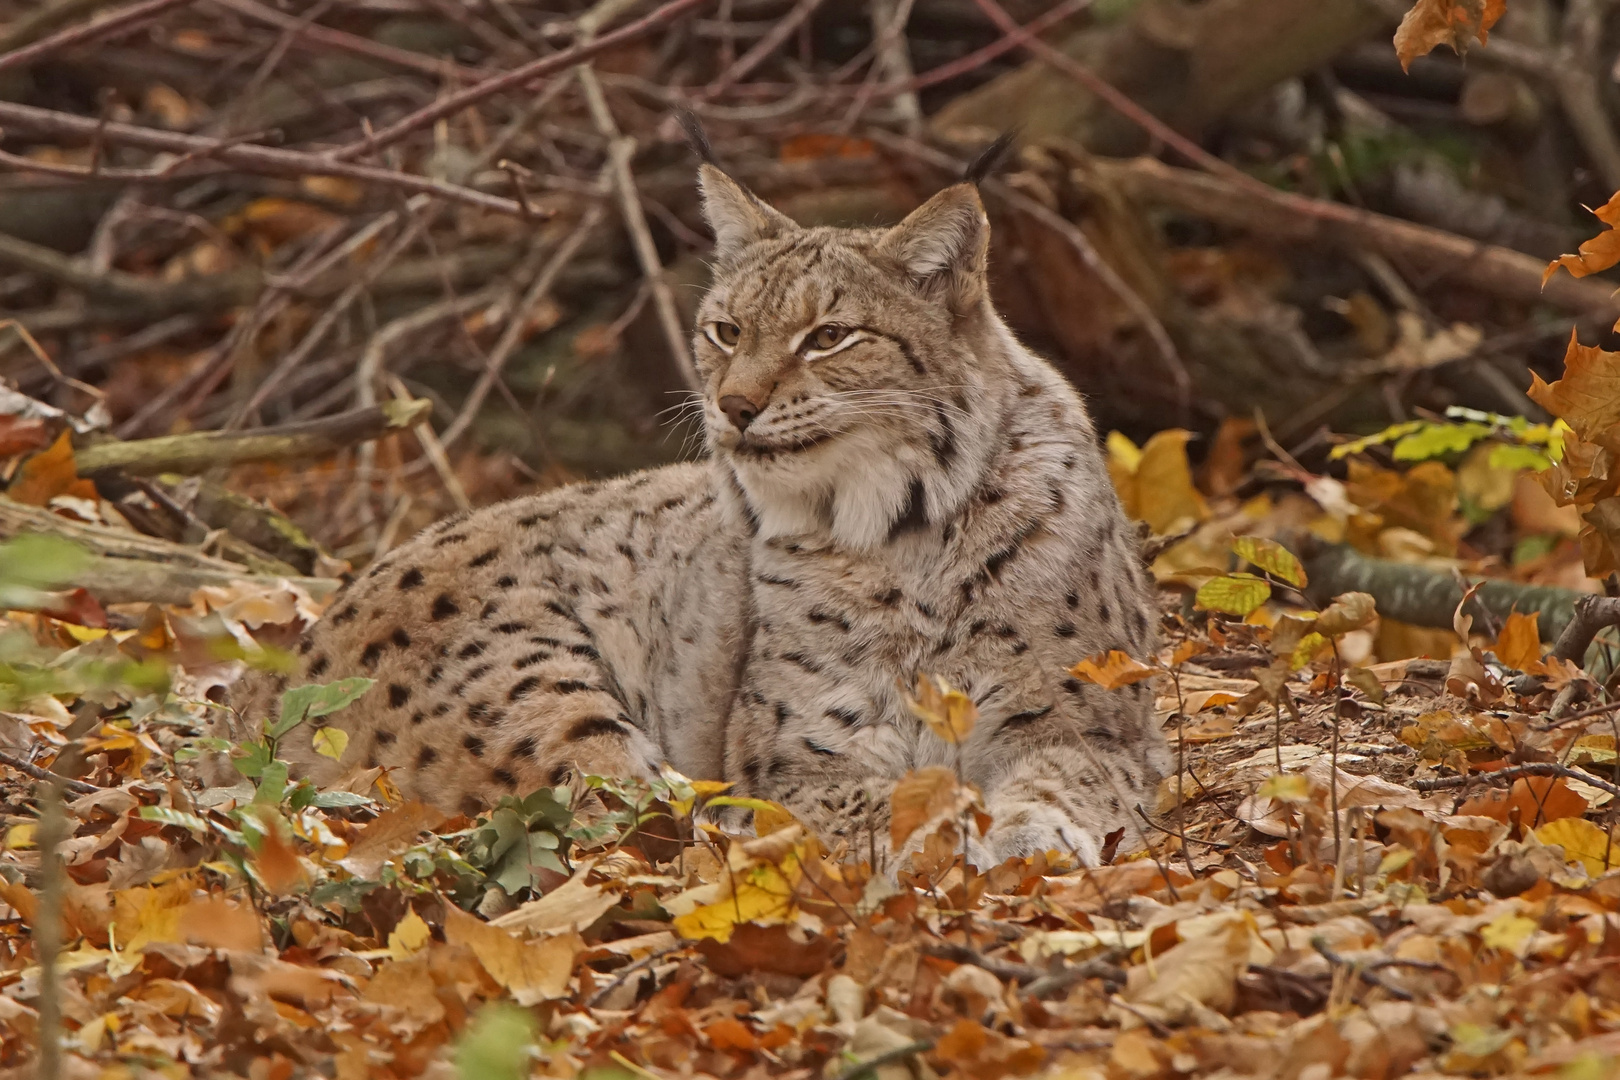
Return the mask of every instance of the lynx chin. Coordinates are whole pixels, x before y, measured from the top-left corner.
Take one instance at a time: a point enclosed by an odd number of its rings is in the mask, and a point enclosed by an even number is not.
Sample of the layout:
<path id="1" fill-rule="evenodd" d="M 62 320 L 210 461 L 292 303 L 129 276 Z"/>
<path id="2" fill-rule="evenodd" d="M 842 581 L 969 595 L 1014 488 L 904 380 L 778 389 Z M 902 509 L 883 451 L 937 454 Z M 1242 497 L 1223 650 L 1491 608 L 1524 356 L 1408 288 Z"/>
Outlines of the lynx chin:
<path id="1" fill-rule="evenodd" d="M 1020 345 L 993 309 L 987 289 L 988 219 L 972 182 L 945 188 L 892 229 L 801 228 L 708 163 L 699 170 L 705 213 L 715 236 L 714 283 L 701 305 L 694 340 L 709 458 L 509 501 L 436 524 L 374 563 L 300 640 L 295 676 L 250 675 L 235 689 L 229 735 L 255 739 L 286 686 L 364 674 L 378 685 L 334 719 L 351 737 L 341 763 L 314 754 L 307 724 L 287 737 L 282 753 L 319 782 L 359 765 L 387 765 L 406 795 L 466 811 L 579 774 L 644 775 L 666 762 L 688 776 L 735 781 L 740 792 L 781 801 L 831 843 L 842 837 L 864 855 L 869 829 L 887 838 L 888 791 L 905 771 L 959 757 L 908 711 L 901 688 L 923 673 L 943 678 L 975 700 L 981 719 L 959 753 L 962 773 L 983 791 L 994 826 L 969 849 L 978 864 L 1055 847 L 1095 863 L 1109 834 L 1123 828 L 1135 847 L 1132 817 L 1170 763 L 1145 683 L 1110 693 L 1066 673 L 1080 658 L 1115 647 L 1142 657 L 1156 642 L 1146 578 L 1079 396 L 1054 369 Z"/>

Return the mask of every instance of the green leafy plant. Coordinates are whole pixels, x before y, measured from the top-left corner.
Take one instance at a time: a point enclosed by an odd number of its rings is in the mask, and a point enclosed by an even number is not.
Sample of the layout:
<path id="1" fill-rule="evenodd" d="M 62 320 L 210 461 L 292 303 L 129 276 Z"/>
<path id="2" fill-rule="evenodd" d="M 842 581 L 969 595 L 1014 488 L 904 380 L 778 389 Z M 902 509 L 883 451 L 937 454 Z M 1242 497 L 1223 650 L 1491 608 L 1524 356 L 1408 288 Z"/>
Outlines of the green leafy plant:
<path id="1" fill-rule="evenodd" d="M 1538 424 L 1522 418 L 1452 406 L 1446 411 L 1447 420 L 1421 419 L 1393 424 L 1379 432 L 1338 445 L 1329 454 L 1333 461 L 1364 452 L 1373 446 L 1390 446 L 1395 461 L 1415 462 L 1460 456 L 1482 440 L 1494 441 L 1488 462 L 1492 468 L 1545 470 L 1562 457 L 1564 427 L 1561 423 Z"/>
<path id="2" fill-rule="evenodd" d="M 1274 540 L 1250 536 L 1240 536 L 1233 539 L 1230 550 L 1236 557 L 1254 567 L 1260 574 L 1238 571 L 1218 575 L 1208 580 L 1196 591 L 1195 602 L 1198 609 L 1246 617 L 1267 602 L 1272 594 L 1272 578 L 1298 590 L 1307 584 L 1306 572 L 1295 555 Z"/>

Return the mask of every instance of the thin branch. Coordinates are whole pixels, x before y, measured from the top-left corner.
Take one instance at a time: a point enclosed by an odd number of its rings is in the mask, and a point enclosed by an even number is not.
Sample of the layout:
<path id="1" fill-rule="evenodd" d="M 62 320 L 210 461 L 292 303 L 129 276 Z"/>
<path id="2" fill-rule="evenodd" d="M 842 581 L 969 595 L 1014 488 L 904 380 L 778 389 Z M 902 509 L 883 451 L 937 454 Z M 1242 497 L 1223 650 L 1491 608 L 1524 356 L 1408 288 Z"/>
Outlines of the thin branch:
<path id="1" fill-rule="evenodd" d="M 825 0 L 800 0 L 793 9 L 733 64 L 703 88 L 697 96 L 699 101 L 706 101 L 722 93 L 751 72 L 785 43 Z"/>
<path id="2" fill-rule="evenodd" d="M 349 161 L 371 154 L 478 102 L 507 90 L 521 87 L 547 75 L 568 69 L 600 53 L 642 37 L 711 0 L 671 0 L 643 18 L 593 40 L 536 60 L 504 74 L 476 84 L 417 111 L 357 142 L 341 148 L 326 159 L 335 162 Z"/>
<path id="3" fill-rule="evenodd" d="M 0 50 L 11 49 L 0 53 L 0 71 L 27 65 L 60 50 L 93 41 L 151 18 L 168 9 L 193 2 L 193 0 L 145 0 L 86 23 L 71 27 L 38 39 L 31 44 L 23 44 L 21 40 L 26 33 L 26 20 L 18 21 L 0 41 Z"/>
<path id="4" fill-rule="evenodd" d="M 68 790 L 78 795 L 94 794 L 102 789 L 83 781 L 61 776 L 11 753 L 0 751 L 0 764 L 13 768 L 36 780 L 60 783 Z"/>
<path id="5" fill-rule="evenodd" d="M 1520 778 L 1530 776 L 1548 776 L 1576 780 L 1620 798 L 1620 786 L 1581 770 L 1557 763 L 1527 763 L 1490 772 L 1475 773 L 1459 776 L 1413 781 L 1412 787 L 1419 792 L 1428 792 L 1466 787 L 1478 784 L 1495 786 L 1510 783 Z"/>
<path id="6" fill-rule="evenodd" d="M 351 163 L 339 157 L 163 131 L 124 123 L 100 121 L 16 103 L 0 101 L 0 125 L 14 125 L 19 129 L 50 135 L 95 139 L 152 150 L 167 151 L 220 162 L 240 171 L 295 179 L 313 175 L 342 177 L 416 194 L 434 195 L 461 203 L 516 216 L 524 216 L 520 203 L 442 180 L 371 166 Z M 676 0 L 681 3 L 693 3 L 697 0 Z M 86 180 L 95 175 L 86 169 Z"/>
<path id="7" fill-rule="evenodd" d="M 521 301 L 512 311 L 502 335 L 489 355 L 483 372 L 464 403 L 461 412 L 440 437 L 442 445 L 449 446 L 466 433 L 484 400 L 495 383 L 508 359 L 525 338 L 527 316 L 550 291 L 558 277 L 605 215 L 604 207 L 598 203 L 590 206 L 569 234 L 562 240 Z"/>
<path id="8" fill-rule="evenodd" d="M 379 43 L 357 35 L 307 22 L 271 9 L 252 0 L 210 0 L 213 4 L 282 30 L 303 44 L 337 49 L 387 64 L 420 72 L 438 78 L 449 76 L 465 82 L 472 82 L 490 77 L 491 72 L 466 67 L 452 60 L 435 58 L 424 54 Z"/>

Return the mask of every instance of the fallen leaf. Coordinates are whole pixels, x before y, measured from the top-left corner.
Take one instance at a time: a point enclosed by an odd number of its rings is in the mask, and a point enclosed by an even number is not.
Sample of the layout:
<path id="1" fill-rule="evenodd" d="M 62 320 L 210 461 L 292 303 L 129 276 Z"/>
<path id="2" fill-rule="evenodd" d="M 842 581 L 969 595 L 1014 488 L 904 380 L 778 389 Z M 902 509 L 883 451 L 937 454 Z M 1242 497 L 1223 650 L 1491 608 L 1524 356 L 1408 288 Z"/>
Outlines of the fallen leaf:
<path id="1" fill-rule="evenodd" d="M 1580 818 L 1590 809 L 1586 800 L 1571 790 L 1563 778 L 1524 777 L 1516 780 L 1508 791 L 1495 790 L 1466 800 L 1457 810 L 1458 815 L 1489 817 L 1511 825 L 1515 820 L 1528 829 L 1567 818 Z"/>
<path id="2" fill-rule="evenodd" d="M 1374 597 L 1364 592 L 1347 592 L 1336 597 L 1315 620 L 1314 630 L 1327 637 L 1336 637 L 1369 625 L 1377 616 Z"/>
<path id="3" fill-rule="evenodd" d="M 445 907 L 444 930 L 447 943 L 469 947 L 492 978 L 511 993 L 518 1004 L 527 1007 L 542 1001 L 560 998 L 567 994 L 576 956 L 586 947 L 579 935 L 571 933 L 530 941 L 503 928 L 491 925 L 446 902 Z"/>
<path id="4" fill-rule="evenodd" d="M 396 960 L 403 960 L 422 949 L 432 938 L 431 930 L 428 925 L 413 908 L 409 908 L 388 936 L 387 943 L 389 954 Z"/>
<path id="5" fill-rule="evenodd" d="M 1110 691 L 1151 678 L 1159 673 L 1159 669 L 1141 663 L 1120 650 L 1111 650 L 1106 653 L 1084 659 L 1069 669 L 1069 673 L 1077 679 L 1095 684 Z"/>
<path id="6" fill-rule="evenodd" d="M 96 501 L 99 497 L 94 484 L 78 476 L 70 433 L 65 429 L 49 447 L 25 459 L 13 477 L 5 495 L 14 501 L 35 506 L 46 506 L 55 497 L 65 495 Z"/>
<path id="7" fill-rule="evenodd" d="M 716 973 L 726 977 L 740 977 L 754 971 L 765 971 L 802 978 L 809 978 L 820 973 L 827 965 L 839 943 L 834 936 L 797 934 L 794 928 L 782 924 L 767 926 L 745 923 L 737 926 L 728 940 L 723 942 L 710 938 L 701 940 L 698 947 Z"/>
<path id="8" fill-rule="evenodd" d="M 918 674 L 914 695 L 908 694 L 905 699 L 909 710 L 926 724 L 937 737 L 959 746 L 971 733 L 978 718 L 977 708 L 972 699 L 943 680 Z"/>
<path id="9" fill-rule="evenodd" d="M 1540 670 L 1541 646 L 1538 629 L 1539 611 L 1527 615 L 1514 611 L 1507 616 L 1493 649 L 1500 661 L 1513 669 L 1524 672 L 1536 672 Z"/>
<path id="10" fill-rule="evenodd" d="M 491 921 L 493 925 L 512 930 L 520 930 L 536 935 L 566 932 L 582 932 L 621 900 L 620 893 L 592 884 L 586 884 L 586 879 L 592 868 L 588 862 L 577 867 L 573 876 L 549 892 Z"/>
<path id="11" fill-rule="evenodd" d="M 1597 825 L 1580 817 L 1571 816 L 1548 822 L 1535 830 L 1536 838 L 1546 845 L 1562 847 L 1567 861 L 1580 863 L 1591 877 L 1597 877 L 1613 866 L 1620 865 L 1620 854 L 1608 832 Z"/>

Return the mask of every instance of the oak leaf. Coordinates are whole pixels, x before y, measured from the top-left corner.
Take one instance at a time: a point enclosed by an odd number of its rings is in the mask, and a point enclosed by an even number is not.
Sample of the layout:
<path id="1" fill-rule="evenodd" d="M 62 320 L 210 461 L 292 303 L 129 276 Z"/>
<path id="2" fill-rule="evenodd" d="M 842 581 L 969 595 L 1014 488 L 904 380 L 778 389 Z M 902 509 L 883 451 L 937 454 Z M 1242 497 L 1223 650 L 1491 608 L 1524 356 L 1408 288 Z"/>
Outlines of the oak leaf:
<path id="1" fill-rule="evenodd" d="M 1111 432 L 1106 442 L 1108 471 L 1127 515 L 1134 519 L 1147 522 L 1155 534 L 1165 536 L 1184 524 L 1204 521 L 1209 511 L 1194 484 L 1185 448 L 1191 434 L 1179 428 L 1157 432 L 1140 449 L 1120 432 Z"/>

